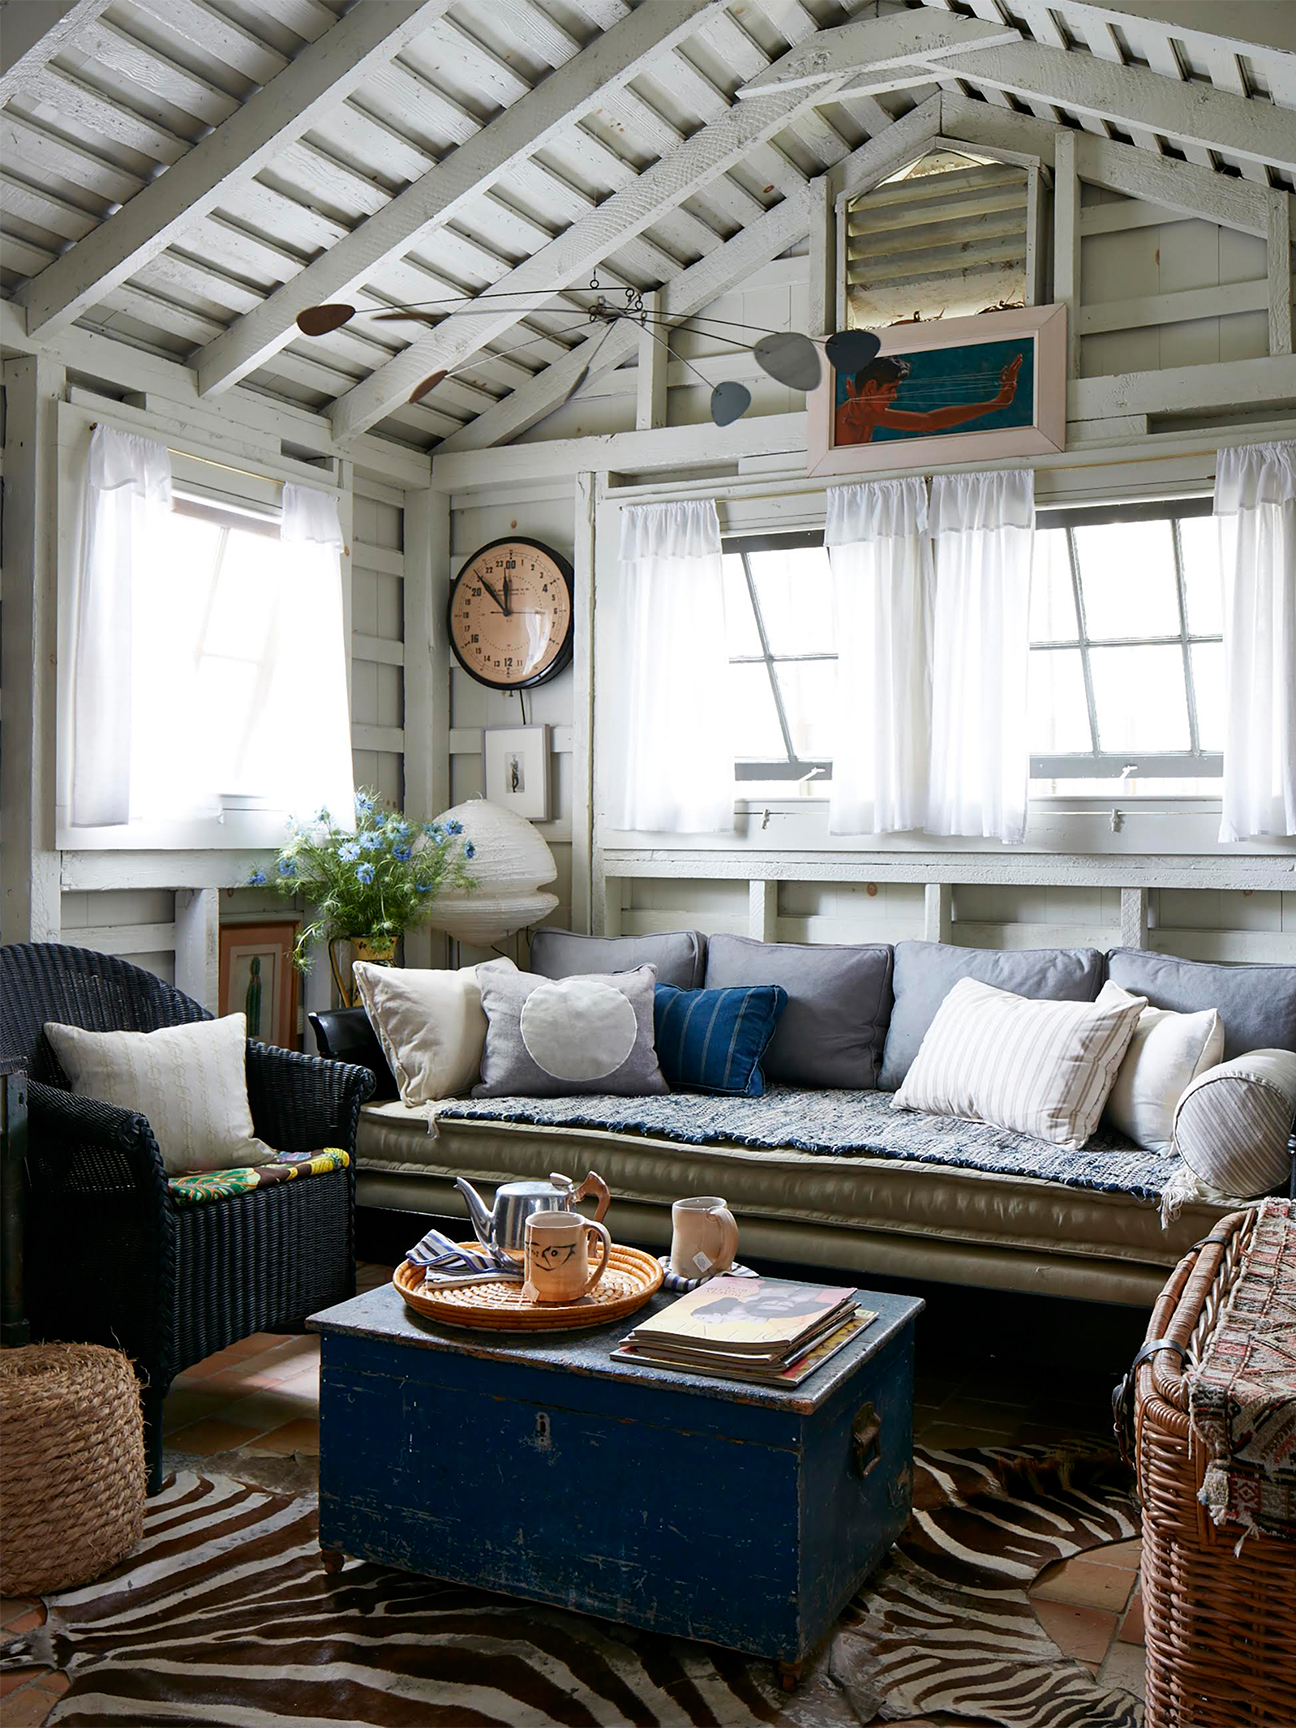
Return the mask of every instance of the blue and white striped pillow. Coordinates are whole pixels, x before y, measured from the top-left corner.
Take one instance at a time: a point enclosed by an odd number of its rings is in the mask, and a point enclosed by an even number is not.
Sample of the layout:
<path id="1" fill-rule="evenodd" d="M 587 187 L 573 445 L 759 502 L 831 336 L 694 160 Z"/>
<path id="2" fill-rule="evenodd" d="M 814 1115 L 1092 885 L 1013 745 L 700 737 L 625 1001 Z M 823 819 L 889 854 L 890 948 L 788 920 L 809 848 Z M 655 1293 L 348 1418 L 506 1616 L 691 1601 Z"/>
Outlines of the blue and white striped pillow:
<path id="1" fill-rule="evenodd" d="M 670 985 L 657 984 L 654 995 L 654 1021 L 658 1063 L 672 1089 L 742 1096 L 760 1096 L 766 1086 L 760 1063 L 789 997 L 779 984 L 685 991 Z"/>

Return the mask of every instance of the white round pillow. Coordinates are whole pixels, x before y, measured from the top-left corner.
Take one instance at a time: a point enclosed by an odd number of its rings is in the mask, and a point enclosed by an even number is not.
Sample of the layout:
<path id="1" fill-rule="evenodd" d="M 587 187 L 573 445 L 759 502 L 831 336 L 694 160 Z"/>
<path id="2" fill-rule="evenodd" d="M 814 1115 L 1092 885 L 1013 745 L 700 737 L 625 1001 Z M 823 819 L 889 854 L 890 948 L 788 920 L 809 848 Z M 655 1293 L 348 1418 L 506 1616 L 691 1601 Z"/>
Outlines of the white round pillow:
<path id="1" fill-rule="evenodd" d="M 1267 1048 L 1249 1053 L 1202 1072 L 1186 1087 L 1175 1109 L 1173 1148 L 1199 1180 L 1231 1197 L 1256 1198 L 1286 1185 L 1292 1168 L 1289 1141 L 1296 1114 L 1296 1052 Z"/>

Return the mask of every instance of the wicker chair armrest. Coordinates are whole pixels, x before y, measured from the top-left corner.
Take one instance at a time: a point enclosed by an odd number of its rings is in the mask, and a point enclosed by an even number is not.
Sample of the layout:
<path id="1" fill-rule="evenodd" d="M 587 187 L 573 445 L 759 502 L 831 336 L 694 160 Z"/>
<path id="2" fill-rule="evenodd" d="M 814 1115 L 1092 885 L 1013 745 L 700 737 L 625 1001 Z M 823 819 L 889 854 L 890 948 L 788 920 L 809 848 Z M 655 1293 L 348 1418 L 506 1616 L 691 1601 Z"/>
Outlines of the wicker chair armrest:
<path id="1" fill-rule="evenodd" d="M 374 1090 L 374 1078 L 370 1070 L 251 1041 L 247 1045 L 247 1086 L 255 1133 L 275 1148 L 287 1151 L 309 1151 L 329 1146 L 342 1148 L 354 1156 L 359 1109 Z"/>
<path id="2" fill-rule="evenodd" d="M 166 1171 L 151 1127 L 144 1115 L 30 1080 L 28 1094 L 31 1148 L 28 1160 L 30 1182 L 35 1191 L 91 1193 L 118 1193 L 130 1187 L 137 1190 L 162 1211 L 172 1211 Z"/>

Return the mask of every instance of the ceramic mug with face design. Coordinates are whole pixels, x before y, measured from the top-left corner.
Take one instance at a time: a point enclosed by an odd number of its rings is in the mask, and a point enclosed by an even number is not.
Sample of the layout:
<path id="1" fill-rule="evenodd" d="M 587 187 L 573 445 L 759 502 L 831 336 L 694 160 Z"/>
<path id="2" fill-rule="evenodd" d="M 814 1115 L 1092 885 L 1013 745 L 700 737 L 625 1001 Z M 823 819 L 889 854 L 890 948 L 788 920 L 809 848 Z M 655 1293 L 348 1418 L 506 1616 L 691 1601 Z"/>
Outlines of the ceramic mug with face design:
<path id="1" fill-rule="evenodd" d="M 583 1297 L 598 1283 L 606 1269 L 612 1241 L 606 1227 L 573 1211 L 548 1211 L 535 1213 L 527 1220 L 525 1238 L 525 1281 L 522 1292 L 523 1300 L 544 1303 L 567 1303 Z M 597 1237 L 601 1242 L 601 1257 L 591 1272 L 590 1242 Z"/>

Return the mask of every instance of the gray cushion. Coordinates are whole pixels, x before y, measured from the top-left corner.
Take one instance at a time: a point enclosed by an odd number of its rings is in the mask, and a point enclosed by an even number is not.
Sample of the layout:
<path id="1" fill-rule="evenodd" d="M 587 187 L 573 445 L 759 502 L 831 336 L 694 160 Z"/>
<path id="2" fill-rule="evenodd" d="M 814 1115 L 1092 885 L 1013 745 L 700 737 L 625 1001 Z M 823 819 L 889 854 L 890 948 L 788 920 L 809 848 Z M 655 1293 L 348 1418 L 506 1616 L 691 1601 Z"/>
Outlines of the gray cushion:
<path id="1" fill-rule="evenodd" d="M 503 1096 L 558 1097 L 579 1094 L 645 1095 L 669 1091 L 656 1058 L 654 1035 L 655 970 L 650 964 L 626 972 L 551 980 L 517 970 L 509 960 L 499 960 L 477 966 L 477 981 L 488 1024 L 479 1082 L 472 1095 L 484 1098 Z"/>
<path id="2" fill-rule="evenodd" d="M 1244 964 L 1234 966 L 1196 962 L 1142 950 L 1118 948 L 1108 954 L 1109 976 L 1124 989 L 1147 998 L 1151 1006 L 1181 1012 L 1217 1009 L 1225 1031 L 1224 1060 L 1260 1049 L 1296 1050 L 1296 966 Z"/>
<path id="3" fill-rule="evenodd" d="M 701 987 L 706 957 L 706 936 L 694 930 L 612 938 L 597 937 L 543 926 L 532 933 L 530 949 L 530 967 L 534 974 L 553 979 L 592 973 L 617 973 L 648 963 L 656 966 L 658 982 L 689 990 Z"/>
<path id="4" fill-rule="evenodd" d="M 892 949 L 886 945 L 849 946 L 770 943 L 724 934 L 709 937 L 704 981 L 707 989 L 777 983 L 787 992 L 788 1002 L 761 1062 L 769 1079 L 794 1085 L 839 1088 L 872 1088 L 876 1083 L 891 1006 Z"/>
<path id="5" fill-rule="evenodd" d="M 893 984 L 895 998 L 878 1087 L 892 1092 L 901 1085 L 938 1008 L 958 980 L 968 977 L 1030 999 L 1094 1001 L 1105 978 L 1104 954 L 1091 948 L 985 951 L 938 943 L 903 941 L 896 945 Z"/>

